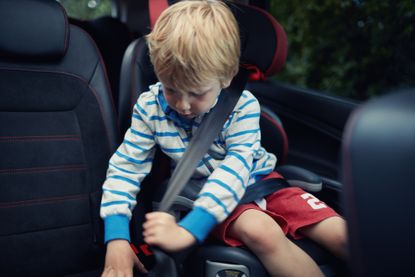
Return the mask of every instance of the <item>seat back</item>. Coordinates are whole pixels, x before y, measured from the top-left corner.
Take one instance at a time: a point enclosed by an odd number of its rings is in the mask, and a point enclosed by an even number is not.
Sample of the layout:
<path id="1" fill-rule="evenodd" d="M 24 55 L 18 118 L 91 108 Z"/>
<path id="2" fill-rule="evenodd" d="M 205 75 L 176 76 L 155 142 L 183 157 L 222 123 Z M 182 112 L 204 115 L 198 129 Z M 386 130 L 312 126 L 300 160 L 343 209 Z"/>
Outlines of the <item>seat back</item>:
<path id="1" fill-rule="evenodd" d="M 346 125 L 345 134 L 343 138 L 343 163 L 342 170 L 345 195 L 345 209 L 348 225 L 351 276 L 404 276 L 413 271 L 415 240 L 414 236 L 415 228 L 415 202 L 412 197 L 415 191 L 413 170 L 415 162 L 415 88 L 387 95 L 368 103 L 354 112 Z"/>
<path id="2" fill-rule="evenodd" d="M 58 2 L 37 0 L 1 0 L 0 5 L 0 187 L 0 276 L 60 276 L 92 271 L 102 267 L 104 259 L 103 230 L 99 216 L 101 189 L 109 159 L 119 142 L 115 113 L 108 82 L 100 54 L 90 37 L 82 29 L 69 25 L 65 12 Z"/>
<path id="3" fill-rule="evenodd" d="M 95 19 L 82 21 L 70 18 L 69 22 L 82 28 L 92 37 L 101 53 L 106 67 L 116 109 L 118 106 L 118 94 L 121 65 L 124 53 L 126 49 L 133 39 L 133 35 L 126 24 L 120 21 L 119 19 L 108 16 L 104 16 Z"/>

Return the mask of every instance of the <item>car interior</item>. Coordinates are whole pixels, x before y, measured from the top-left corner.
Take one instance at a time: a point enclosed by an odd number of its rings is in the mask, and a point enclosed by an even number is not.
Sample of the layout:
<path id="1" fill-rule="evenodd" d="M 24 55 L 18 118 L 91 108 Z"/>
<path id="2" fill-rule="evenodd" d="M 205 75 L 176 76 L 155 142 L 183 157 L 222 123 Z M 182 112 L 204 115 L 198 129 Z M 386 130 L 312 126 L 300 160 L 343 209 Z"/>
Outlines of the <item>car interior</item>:
<path id="1" fill-rule="evenodd" d="M 130 124 L 132 107 L 140 94 L 157 81 L 149 57 L 144 35 L 148 33 L 161 11 L 178 1 L 169 0 L 125 1 L 128 8 L 123 9 L 125 20 L 108 16 L 90 20 L 70 19 L 60 2 L 52 0 L 0 0 L 0 7 L 0 200 L 0 276 L 100 276 L 104 266 L 105 250 L 102 221 L 99 215 L 101 196 L 109 159 L 121 142 Z M 346 217 L 348 223 L 350 260 L 344 263 L 316 244 L 306 239 L 294 241 L 314 259 L 326 276 L 403 276 L 411 271 L 412 252 L 415 242 L 411 235 L 415 224 L 413 213 L 411 166 L 415 161 L 415 101 L 413 89 L 401 90 L 363 105 L 354 101 L 282 83 L 270 77 L 283 70 L 290 48 L 284 28 L 268 11 L 269 1 L 227 1 L 239 24 L 242 43 L 241 64 L 251 72 L 246 88 L 258 98 L 261 106 L 262 145 L 278 157 L 277 169 L 291 185 L 306 184 L 312 193 Z M 269 276 L 262 264 L 248 249 L 227 247 L 210 240 L 181 253 L 168 254 L 168 263 L 157 259 L 153 270 L 147 275 L 135 272 L 135 276 Z M 159 197 L 161 184 L 170 176 L 170 160 L 159 150 L 156 154 L 157 164 L 146 178 L 136 207 L 131 222 L 132 243 L 139 248 L 142 241 L 141 226 L 145 213 L 153 210 L 153 201 Z M 401 222 L 406 222 L 407 228 L 396 230 Z M 385 214 L 392 224 L 385 222 Z"/>

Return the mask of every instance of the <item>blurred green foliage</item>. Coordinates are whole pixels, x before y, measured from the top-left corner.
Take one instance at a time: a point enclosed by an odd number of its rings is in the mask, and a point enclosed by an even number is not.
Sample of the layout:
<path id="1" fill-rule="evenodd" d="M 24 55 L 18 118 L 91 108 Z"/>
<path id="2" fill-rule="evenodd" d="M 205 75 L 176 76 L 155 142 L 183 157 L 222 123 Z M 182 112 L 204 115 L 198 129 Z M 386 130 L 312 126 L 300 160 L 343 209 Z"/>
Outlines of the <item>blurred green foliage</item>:
<path id="1" fill-rule="evenodd" d="M 271 11 L 287 32 L 289 43 L 288 60 L 285 69 L 275 77 L 279 80 L 304 87 L 333 93 L 339 95 L 363 100 L 388 91 L 395 88 L 415 85 L 415 1 L 411 0 L 392 1 L 362 0 L 337 0 L 311 1 L 293 0 L 289 1 L 279 0 L 271 0 Z"/>
<path id="2" fill-rule="evenodd" d="M 67 13 L 70 17 L 82 20 L 88 20 L 96 18 L 102 16 L 107 15 L 111 15 L 111 5 L 110 0 L 58 0 L 64 7 Z"/>

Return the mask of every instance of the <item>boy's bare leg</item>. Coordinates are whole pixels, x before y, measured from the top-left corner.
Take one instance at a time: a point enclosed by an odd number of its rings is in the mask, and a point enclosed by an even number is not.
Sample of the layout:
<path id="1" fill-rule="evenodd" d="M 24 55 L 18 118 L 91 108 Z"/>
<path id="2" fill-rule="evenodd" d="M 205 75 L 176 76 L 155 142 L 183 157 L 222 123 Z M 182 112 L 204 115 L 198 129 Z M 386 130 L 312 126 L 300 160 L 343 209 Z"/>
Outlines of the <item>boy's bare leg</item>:
<path id="1" fill-rule="evenodd" d="M 271 276 L 323 276 L 323 275 L 316 263 L 302 250 L 287 238 L 278 224 L 269 216 L 265 213 L 254 209 L 249 209 L 244 212 L 234 221 L 230 227 L 230 235 L 242 241 L 261 261 Z"/>
<path id="2" fill-rule="evenodd" d="M 338 257 L 346 261 L 347 255 L 347 234 L 346 223 L 344 219 L 338 216 L 334 216 L 326 219 L 318 223 L 299 229 L 298 232 L 325 247 Z"/>

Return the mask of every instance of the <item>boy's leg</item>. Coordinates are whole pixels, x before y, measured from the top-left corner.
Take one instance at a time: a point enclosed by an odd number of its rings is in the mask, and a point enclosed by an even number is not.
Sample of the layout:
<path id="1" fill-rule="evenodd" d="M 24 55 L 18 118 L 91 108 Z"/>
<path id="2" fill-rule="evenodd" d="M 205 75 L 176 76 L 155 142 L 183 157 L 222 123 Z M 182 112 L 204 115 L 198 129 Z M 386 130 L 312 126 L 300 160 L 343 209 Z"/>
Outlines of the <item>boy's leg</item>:
<path id="1" fill-rule="evenodd" d="M 346 258 L 346 225 L 344 219 L 341 218 L 338 213 L 323 202 L 311 194 L 297 187 L 292 187 L 280 190 L 266 197 L 268 210 L 284 217 L 288 223 L 288 233 L 295 239 L 305 236 L 315 241 L 325 247 L 340 258 Z"/>
<path id="2" fill-rule="evenodd" d="M 288 239 L 280 227 L 275 220 L 265 213 L 261 211 L 253 209 L 247 209 L 229 226 L 229 236 L 233 237 L 243 242 L 259 258 L 270 274 L 272 276 L 323 276 L 317 264 L 302 250 Z"/>
<path id="3" fill-rule="evenodd" d="M 345 260 L 347 257 L 347 249 L 346 245 L 347 241 L 347 236 L 346 223 L 344 219 L 338 216 L 334 216 L 326 219 L 318 223 L 314 224 L 298 229 L 297 233 L 298 232 L 304 236 L 309 238 L 324 246 L 337 256 Z"/>

